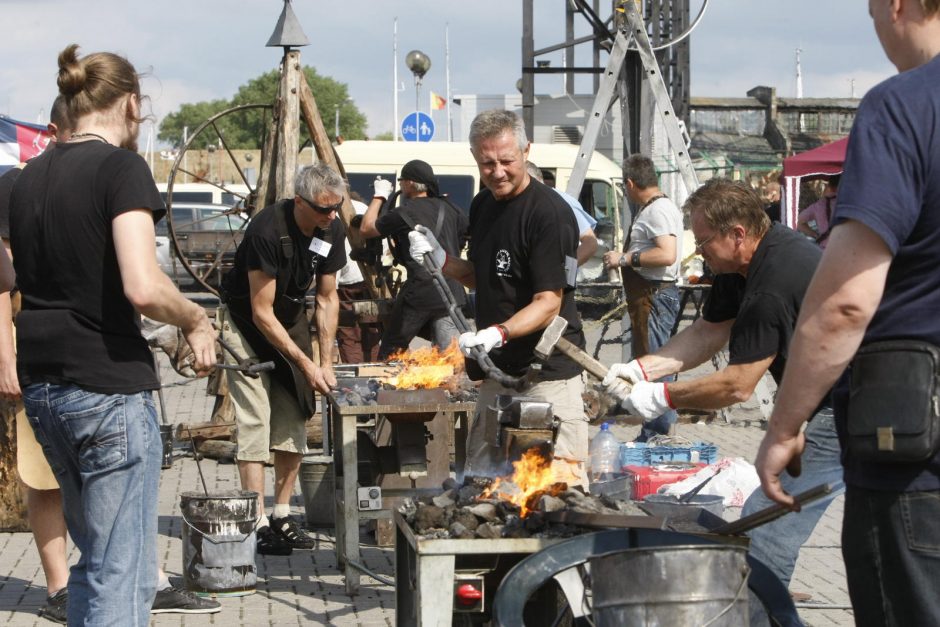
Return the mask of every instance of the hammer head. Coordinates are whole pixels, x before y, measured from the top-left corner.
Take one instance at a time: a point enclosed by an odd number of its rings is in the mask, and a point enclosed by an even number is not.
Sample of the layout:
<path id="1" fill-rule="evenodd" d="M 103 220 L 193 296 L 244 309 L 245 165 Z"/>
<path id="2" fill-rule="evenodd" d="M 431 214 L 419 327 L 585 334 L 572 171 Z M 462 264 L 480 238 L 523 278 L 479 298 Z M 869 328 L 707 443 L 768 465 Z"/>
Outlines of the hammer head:
<path id="1" fill-rule="evenodd" d="M 558 341 L 564 333 L 568 324 L 566 319 L 560 316 L 556 316 L 552 322 L 545 328 L 541 337 L 534 350 L 536 356 L 541 360 L 547 360 L 551 355 Z"/>

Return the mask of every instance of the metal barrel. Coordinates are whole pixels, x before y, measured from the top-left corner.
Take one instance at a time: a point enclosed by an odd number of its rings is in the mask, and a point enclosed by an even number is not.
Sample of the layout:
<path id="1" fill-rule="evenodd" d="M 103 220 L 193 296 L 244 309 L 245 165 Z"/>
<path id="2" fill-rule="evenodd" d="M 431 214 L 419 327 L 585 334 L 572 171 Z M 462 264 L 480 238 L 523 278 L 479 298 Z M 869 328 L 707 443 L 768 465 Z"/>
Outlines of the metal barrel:
<path id="1" fill-rule="evenodd" d="M 746 549 L 732 546 L 664 546 L 631 549 L 590 559 L 593 597 L 593 620 L 597 627 L 618 627 L 634 625 L 683 625 L 738 626 L 748 624 L 748 603 Z"/>
<path id="2" fill-rule="evenodd" d="M 258 493 L 251 491 L 234 490 L 210 495 L 200 492 L 185 492 L 180 495 L 180 508 L 183 521 L 182 533 L 184 582 L 187 589 L 201 595 L 224 596 L 238 596 L 254 593 L 257 579 L 255 563 L 256 541 L 255 529 L 258 517 Z"/>

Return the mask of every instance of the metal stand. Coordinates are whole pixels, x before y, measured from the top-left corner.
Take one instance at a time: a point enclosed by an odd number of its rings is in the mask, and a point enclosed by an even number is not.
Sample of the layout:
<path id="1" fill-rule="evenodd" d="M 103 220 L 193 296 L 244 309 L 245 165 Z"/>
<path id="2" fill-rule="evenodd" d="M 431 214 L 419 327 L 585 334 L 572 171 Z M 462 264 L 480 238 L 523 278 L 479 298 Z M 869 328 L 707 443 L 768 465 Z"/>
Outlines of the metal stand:
<path id="1" fill-rule="evenodd" d="M 352 564 L 360 562 L 359 541 L 359 525 L 362 520 L 389 519 L 393 516 L 390 509 L 367 511 L 360 511 L 358 505 L 358 460 L 357 441 L 358 417 L 365 415 L 376 417 L 393 414 L 427 412 L 447 415 L 458 424 L 455 430 L 455 458 L 458 474 L 462 472 L 464 460 L 464 450 L 460 443 L 465 442 L 469 417 L 475 408 L 475 403 L 450 403 L 446 405 L 414 406 L 369 405 L 357 406 L 339 406 L 324 398 L 323 405 L 324 426 L 328 423 L 337 484 L 335 507 L 336 537 L 335 548 L 338 567 L 344 572 L 346 593 L 350 595 L 358 594 L 360 584 L 360 571 Z M 383 489 L 383 498 L 388 497 L 412 496 L 427 493 L 440 494 L 440 487 L 432 489 Z M 341 464 L 336 464 L 336 459 L 341 459 Z"/>

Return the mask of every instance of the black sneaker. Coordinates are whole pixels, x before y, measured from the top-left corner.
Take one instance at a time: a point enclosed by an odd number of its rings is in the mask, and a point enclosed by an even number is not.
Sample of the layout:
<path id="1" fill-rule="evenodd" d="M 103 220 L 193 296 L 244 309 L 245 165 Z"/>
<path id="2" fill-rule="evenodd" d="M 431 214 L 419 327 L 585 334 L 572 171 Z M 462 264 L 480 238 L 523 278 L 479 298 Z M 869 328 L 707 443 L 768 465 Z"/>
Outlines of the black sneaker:
<path id="1" fill-rule="evenodd" d="M 220 612 L 220 604 L 210 599 L 202 598 L 187 590 L 173 586 L 157 591 L 151 610 L 152 614 L 165 613 L 204 614 Z"/>
<path id="2" fill-rule="evenodd" d="M 275 530 L 292 548 L 299 549 L 311 549 L 315 548 L 316 540 L 307 534 L 295 520 L 289 516 L 281 518 L 270 517 L 271 528 Z"/>
<path id="3" fill-rule="evenodd" d="M 67 624 L 68 588 L 63 588 L 55 594 L 47 597 L 46 603 L 39 611 L 39 616 L 56 623 L 63 624 Z"/>
<path id="4" fill-rule="evenodd" d="M 269 555 L 288 556 L 292 554 L 293 547 L 282 535 L 276 532 L 268 525 L 257 530 L 257 553 L 264 555 Z"/>

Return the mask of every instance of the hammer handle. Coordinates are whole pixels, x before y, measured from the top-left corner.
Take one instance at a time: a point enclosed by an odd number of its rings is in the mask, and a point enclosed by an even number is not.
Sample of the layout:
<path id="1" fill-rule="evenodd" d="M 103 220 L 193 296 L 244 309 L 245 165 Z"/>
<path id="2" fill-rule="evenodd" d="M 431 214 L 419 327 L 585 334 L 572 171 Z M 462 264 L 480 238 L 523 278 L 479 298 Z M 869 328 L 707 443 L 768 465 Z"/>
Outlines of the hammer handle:
<path id="1" fill-rule="evenodd" d="M 607 374 L 609 368 L 566 339 L 562 337 L 558 339 L 555 348 L 563 353 L 590 373 L 602 381 Z"/>

